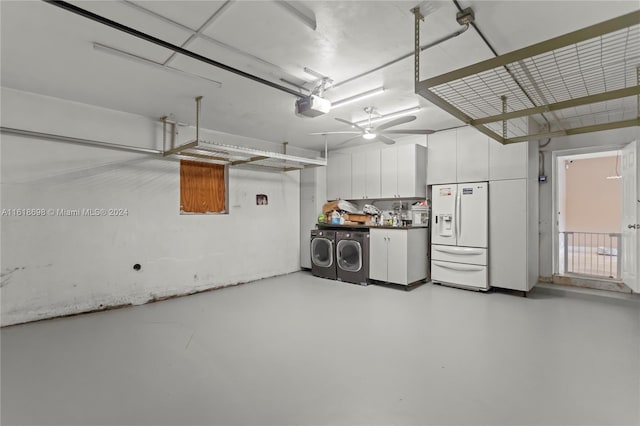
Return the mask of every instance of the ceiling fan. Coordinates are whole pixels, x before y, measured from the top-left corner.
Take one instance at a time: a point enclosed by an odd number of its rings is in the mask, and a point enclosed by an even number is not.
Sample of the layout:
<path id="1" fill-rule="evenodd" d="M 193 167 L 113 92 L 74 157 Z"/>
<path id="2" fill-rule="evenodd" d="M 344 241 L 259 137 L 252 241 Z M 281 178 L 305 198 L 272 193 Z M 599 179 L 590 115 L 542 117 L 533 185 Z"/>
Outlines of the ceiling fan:
<path id="1" fill-rule="evenodd" d="M 310 133 L 310 135 L 345 134 L 353 134 L 358 135 L 345 140 L 339 144 L 342 145 L 354 140 L 361 138 L 368 140 L 372 140 L 376 139 L 386 144 L 392 145 L 396 142 L 387 135 L 399 134 L 431 134 L 436 131 L 428 129 L 416 130 L 388 130 L 389 128 L 416 120 L 416 116 L 406 116 L 395 119 L 375 127 L 372 126 L 372 116 L 375 112 L 375 107 L 367 107 L 363 110 L 369 115 L 367 124 L 360 125 L 341 118 L 334 118 L 340 122 L 346 124 L 357 130 L 351 131 L 324 132 Z"/>

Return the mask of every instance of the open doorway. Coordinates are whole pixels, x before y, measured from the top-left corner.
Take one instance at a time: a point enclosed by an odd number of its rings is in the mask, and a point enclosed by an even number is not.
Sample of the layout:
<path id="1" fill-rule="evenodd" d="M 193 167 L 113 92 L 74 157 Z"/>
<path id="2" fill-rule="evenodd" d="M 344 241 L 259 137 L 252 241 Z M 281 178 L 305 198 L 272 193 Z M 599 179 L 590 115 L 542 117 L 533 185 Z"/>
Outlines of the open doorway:
<path id="1" fill-rule="evenodd" d="M 556 154 L 556 230 L 556 269 L 555 282 L 593 288 L 622 291 L 630 291 L 622 283 L 621 229 L 622 211 L 621 150 L 613 150 L 585 153 L 566 152 Z"/>

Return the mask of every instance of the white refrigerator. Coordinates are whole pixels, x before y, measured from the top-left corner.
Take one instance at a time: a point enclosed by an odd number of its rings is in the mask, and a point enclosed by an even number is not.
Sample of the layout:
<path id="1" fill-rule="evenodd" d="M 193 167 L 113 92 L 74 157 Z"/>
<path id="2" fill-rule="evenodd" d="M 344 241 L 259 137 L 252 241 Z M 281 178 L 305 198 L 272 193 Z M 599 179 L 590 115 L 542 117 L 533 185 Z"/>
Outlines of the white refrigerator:
<path id="1" fill-rule="evenodd" d="M 432 190 L 432 224 L 431 271 L 432 281 L 437 283 L 478 290 L 485 290 L 489 289 L 488 280 L 488 182 L 476 182 L 442 185 L 433 185 Z"/>

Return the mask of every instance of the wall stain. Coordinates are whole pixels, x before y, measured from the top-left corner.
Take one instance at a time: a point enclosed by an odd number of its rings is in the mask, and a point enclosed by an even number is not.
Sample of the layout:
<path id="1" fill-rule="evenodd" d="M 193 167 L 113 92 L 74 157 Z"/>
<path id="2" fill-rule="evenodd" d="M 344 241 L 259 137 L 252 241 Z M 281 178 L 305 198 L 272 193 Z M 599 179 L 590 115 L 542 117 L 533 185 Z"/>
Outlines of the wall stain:
<path id="1" fill-rule="evenodd" d="M 11 283 L 11 278 L 16 272 L 26 270 L 27 268 L 25 265 L 20 267 L 10 268 L 6 268 L 4 272 L 0 273 L 0 288 L 3 288 Z M 35 268 L 40 268 L 51 267 L 54 265 L 50 263 L 43 266 L 39 266 Z"/>
<path id="2" fill-rule="evenodd" d="M 11 279 L 13 274 L 18 271 L 27 269 L 24 265 L 23 267 L 16 267 L 12 269 L 8 268 L 4 271 L 5 272 L 0 273 L 0 288 L 3 288 L 11 283 Z"/>

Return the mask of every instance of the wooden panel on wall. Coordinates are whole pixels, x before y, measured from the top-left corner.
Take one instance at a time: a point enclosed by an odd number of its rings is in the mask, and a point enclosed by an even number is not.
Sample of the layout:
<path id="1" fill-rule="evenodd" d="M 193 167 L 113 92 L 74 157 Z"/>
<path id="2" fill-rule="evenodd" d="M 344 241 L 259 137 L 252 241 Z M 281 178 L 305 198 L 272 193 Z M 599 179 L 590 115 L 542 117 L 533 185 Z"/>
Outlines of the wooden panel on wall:
<path id="1" fill-rule="evenodd" d="M 225 202 L 226 198 L 225 192 L 226 188 L 225 181 L 225 166 L 216 164 L 185 160 L 181 160 L 180 165 L 180 208 L 182 212 L 193 213 L 222 213 L 226 212 Z"/>

